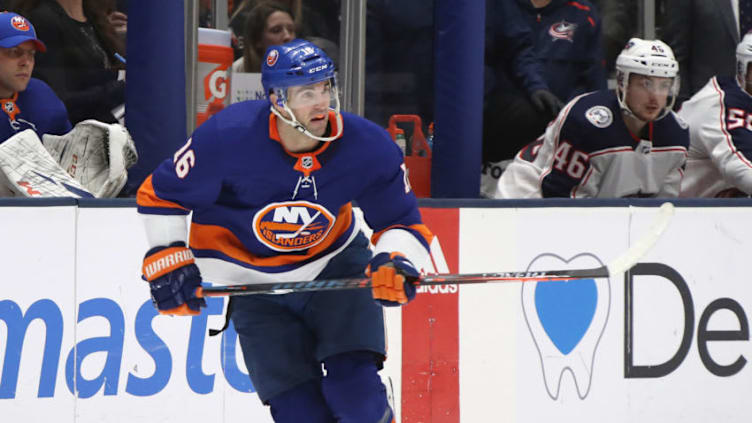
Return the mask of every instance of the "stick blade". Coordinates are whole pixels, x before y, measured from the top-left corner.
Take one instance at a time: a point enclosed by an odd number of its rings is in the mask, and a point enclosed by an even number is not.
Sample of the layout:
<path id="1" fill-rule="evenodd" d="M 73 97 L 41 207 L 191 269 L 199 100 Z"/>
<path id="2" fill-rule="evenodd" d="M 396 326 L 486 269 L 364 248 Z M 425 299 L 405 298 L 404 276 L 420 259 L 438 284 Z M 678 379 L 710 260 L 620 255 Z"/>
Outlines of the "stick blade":
<path id="1" fill-rule="evenodd" d="M 609 275 L 612 276 L 624 273 L 631 268 L 643 257 L 651 250 L 668 226 L 675 211 L 674 205 L 669 202 L 665 202 L 659 207 L 658 216 L 649 229 L 639 240 L 624 253 L 612 261 L 607 266 Z"/>

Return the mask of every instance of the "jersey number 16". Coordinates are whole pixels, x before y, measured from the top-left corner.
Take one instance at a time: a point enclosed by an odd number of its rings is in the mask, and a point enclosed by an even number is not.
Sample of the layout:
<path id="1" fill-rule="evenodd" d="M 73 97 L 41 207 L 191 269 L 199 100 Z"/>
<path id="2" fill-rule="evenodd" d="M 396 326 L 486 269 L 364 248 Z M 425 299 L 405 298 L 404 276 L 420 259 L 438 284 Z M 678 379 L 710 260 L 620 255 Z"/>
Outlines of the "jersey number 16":
<path id="1" fill-rule="evenodd" d="M 173 161 L 175 165 L 175 171 L 177 176 L 182 179 L 186 177 L 188 173 L 195 163 L 195 155 L 193 149 L 189 149 L 192 142 L 192 138 L 189 138 L 186 144 L 182 147 L 174 154 Z"/>

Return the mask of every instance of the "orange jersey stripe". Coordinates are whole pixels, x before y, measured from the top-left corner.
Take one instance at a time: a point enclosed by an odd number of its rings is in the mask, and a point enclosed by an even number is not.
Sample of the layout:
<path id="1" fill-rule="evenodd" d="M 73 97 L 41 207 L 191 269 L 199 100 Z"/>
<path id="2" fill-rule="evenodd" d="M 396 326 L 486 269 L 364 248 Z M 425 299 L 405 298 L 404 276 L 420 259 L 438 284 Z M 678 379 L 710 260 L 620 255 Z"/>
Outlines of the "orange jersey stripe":
<path id="1" fill-rule="evenodd" d="M 309 249 L 306 254 L 282 255 L 270 257 L 259 257 L 249 252 L 242 243 L 231 231 L 226 228 L 214 225 L 207 225 L 195 223 L 191 223 L 190 240 L 190 247 L 196 250 L 216 250 L 236 260 L 258 267 L 273 267 L 293 264 L 305 261 L 323 252 L 346 233 L 352 222 L 352 203 L 347 203 L 340 209 L 334 225 L 326 238 L 320 243 Z"/>
<path id="2" fill-rule="evenodd" d="M 170 208 L 177 208 L 185 211 L 189 210 L 176 203 L 161 199 L 157 195 L 154 190 L 152 182 L 152 175 L 149 175 L 139 188 L 136 198 L 138 206 L 145 207 Z"/>

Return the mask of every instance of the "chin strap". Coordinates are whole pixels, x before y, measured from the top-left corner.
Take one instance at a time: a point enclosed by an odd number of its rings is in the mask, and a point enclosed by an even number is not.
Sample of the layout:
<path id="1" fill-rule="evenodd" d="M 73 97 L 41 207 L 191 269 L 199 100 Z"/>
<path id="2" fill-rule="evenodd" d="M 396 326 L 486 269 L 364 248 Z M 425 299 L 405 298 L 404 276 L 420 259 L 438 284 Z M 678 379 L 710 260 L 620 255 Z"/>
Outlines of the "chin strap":
<path id="1" fill-rule="evenodd" d="M 282 106 L 287 113 L 291 116 L 291 120 L 285 117 L 272 105 L 270 107 L 271 112 L 275 114 L 280 119 L 300 132 L 311 138 L 319 141 L 328 142 L 332 141 L 340 137 L 343 131 L 343 127 L 341 114 L 339 110 L 339 101 L 337 98 L 335 109 L 329 109 L 335 111 L 337 131 L 335 135 L 328 137 L 320 137 L 313 134 L 302 124 L 297 120 L 293 112 L 288 106 L 286 102 L 282 102 Z"/>

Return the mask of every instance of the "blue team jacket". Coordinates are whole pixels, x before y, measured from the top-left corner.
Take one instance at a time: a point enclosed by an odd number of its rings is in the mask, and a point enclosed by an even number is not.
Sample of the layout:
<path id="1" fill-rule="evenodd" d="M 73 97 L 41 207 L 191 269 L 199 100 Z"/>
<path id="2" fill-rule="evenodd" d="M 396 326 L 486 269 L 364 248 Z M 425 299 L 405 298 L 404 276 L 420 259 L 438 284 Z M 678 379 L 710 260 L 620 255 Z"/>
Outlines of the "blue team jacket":
<path id="1" fill-rule="evenodd" d="M 543 70 L 543 76 L 549 88 L 563 101 L 567 101 L 582 93 L 606 88 L 605 68 L 601 45 L 601 21 L 592 4 L 586 0 L 554 0 L 542 9 L 535 9 L 529 0 L 517 0 L 526 23 L 533 30 L 535 55 Z"/>

